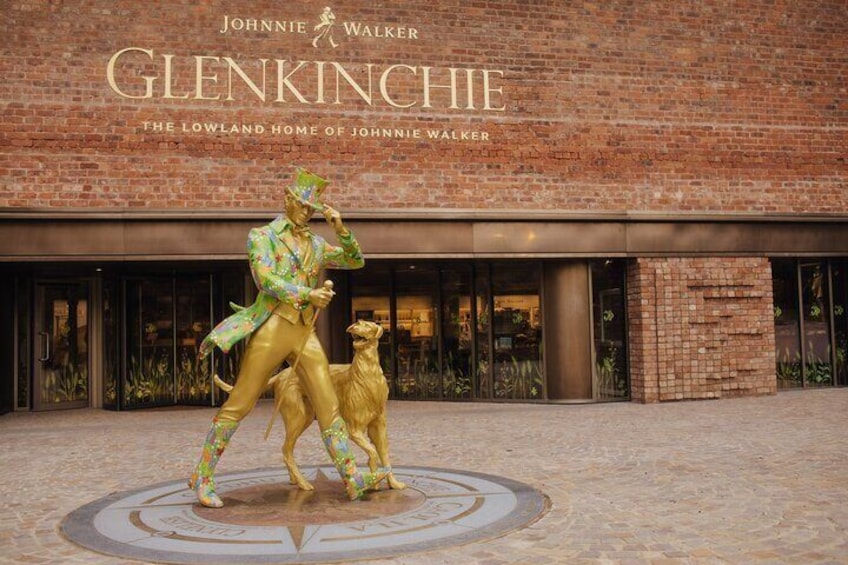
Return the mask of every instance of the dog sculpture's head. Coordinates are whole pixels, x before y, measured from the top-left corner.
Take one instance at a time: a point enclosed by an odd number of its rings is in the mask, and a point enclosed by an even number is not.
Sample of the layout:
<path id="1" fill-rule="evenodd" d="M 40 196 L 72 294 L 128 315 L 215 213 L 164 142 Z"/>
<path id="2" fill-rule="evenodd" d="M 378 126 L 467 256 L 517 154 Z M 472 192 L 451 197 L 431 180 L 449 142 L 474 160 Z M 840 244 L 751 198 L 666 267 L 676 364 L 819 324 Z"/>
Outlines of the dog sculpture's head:
<path id="1" fill-rule="evenodd" d="M 378 343 L 384 331 L 381 325 L 370 321 L 359 320 L 348 327 L 346 331 L 352 336 L 354 349 L 359 349 L 367 347 L 375 347 Z"/>

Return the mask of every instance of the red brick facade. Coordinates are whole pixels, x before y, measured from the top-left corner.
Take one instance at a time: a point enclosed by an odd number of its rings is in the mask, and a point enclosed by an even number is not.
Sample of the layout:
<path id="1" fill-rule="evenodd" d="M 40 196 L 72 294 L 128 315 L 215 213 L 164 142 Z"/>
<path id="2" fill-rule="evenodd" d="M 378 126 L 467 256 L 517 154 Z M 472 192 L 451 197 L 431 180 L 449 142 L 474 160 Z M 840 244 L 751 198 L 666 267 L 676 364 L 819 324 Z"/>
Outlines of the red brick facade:
<path id="1" fill-rule="evenodd" d="M 761 258 L 663 258 L 659 259 L 639 259 L 631 263 L 628 274 L 628 303 L 630 322 L 629 344 L 630 354 L 631 395 L 634 400 L 648 402 L 717 398 L 769 394 L 776 393 L 772 279 L 769 261 Z"/>
<path id="2" fill-rule="evenodd" d="M 774 331 L 770 265 L 766 256 L 736 258 L 725 255 L 765 255 L 760 247 L 715 252 L 694 236 L 700 248 L 633 252 L 632 241 L 646 249 L 661 239 L 645 229 L 624 237 L 628 223 L 650 216 L 671 224 L 680 215 L 716 220 L 808 216 L 839 223 L 848 209 L 846 152 L 848 132 L 848 4 L 843 0 L 792 2 L 768 0 L 551 2 L 514 0 L 386 3 L 348 0 L 330 5 L 336 18 L 331 34 L 317 35 L 323 4 L 303 1 L 85 0 L 57 2 L 14 0 L 4 4 L 0 41 L 4 47 L 0 65 L 0 213 L 105 211 L 157 218 L 176 212 L 207 212 L 206 217 L 278 210 L 281 190 L 298 164 L 331 178 L 327 201 L 372 222 L 388 213 L 446 211 L 463 220 L 491 210 L 498 221 L 530 218 L 503 250 L 485 249 L 484 256 L 558 258 L 628 257 L 629 351 L 632 398 L 646 402 L 775 393 Z M 586 240 L 613 233 L 620 247 L 529 250 L 547 212 L 593 219 L 618 218 L 622 226 L 599 226 Z M 501 230 L 483 226 L 467 238 L 476 242 Z M 61 251 L 37 249 L 37 256 L 62 260 Z"/>
<path id="3" fill-rule="evenodd" d="M 425 207 L 449 208 L 738 213 L 842 213 L 848 206 L 845 154 L 848 11 L 845 2 L 605 2 L 594 4 L 553 2 L 405 2 L 401 5 L 354 1 L 334 4 L 336 48 L 311 44 L 322 6 L 313 2 L 156 2 L 82 0 L 73 2 L 11 1 L 4 6 L 0 93 L 4 116 L 0 129 L 0 207 L 193 209 L 274 208 L 279 188 L 293 162 L 328 173 L 334 179 L 333 200 L 342 209 Z M 316 61 L 337 62 L 362 86 L 368 64 L 373 68 L 372 101 L 369 105 L 343 80 L 337 105 L 334 69 L 326 66 L 323 105 L 315 88 Z M 127 95 L 144 96 L 144 77 L 154 77 L 149 100 L 121 97 L 106 80 L 110 57 L 130 47 L 140 49 L 117 60 L 114 82 Z M 279 102 L 277 60 L 287 61 L 284 72 L 293 71 L 296 61 L 310 62 L 289 81 L 309 103 L 300 103 L 290 88 Z M 262 58 L 268 61 L 264 103 L 224 60 L 229 58 L 258 85 Z M 194 124 L 246 128 L 262 124 L 265 133 L 194 133 Z M 380 74 L 392 65 L 403 65 L 388 76 L 387 91 L 401 109 L 379 97 Z M 246 31 L 250 20 L 280 22 L 285 31 Z M 425 108 L 421 84 L 424 67 L 431 67 L 431 108 Z M 448 91 L 449 68 L 457 68 L 458 98 L 453 109 Z M 385 138 L 382 129 L 420 133 L 421 137 Z M 350 137 L 357 128 L 380 129 L 379 137 Z M 300 133 L 270 133 L 274 125 L 306 128 Z M 484 105 L 483 71 L 490 72 L 488 111 Z M 430 132 L 454 132 L 460 139 L 429 139 Z M 474 110 L 468 110 L 466 81 L 472 83 Z M 242 24 L 222 34 L 225 17 Z M 462 132 L 476 132 L 478 140 L 461 140 Z M 345 32 L 353 24 L 359 25 L 360 37 Z"/>

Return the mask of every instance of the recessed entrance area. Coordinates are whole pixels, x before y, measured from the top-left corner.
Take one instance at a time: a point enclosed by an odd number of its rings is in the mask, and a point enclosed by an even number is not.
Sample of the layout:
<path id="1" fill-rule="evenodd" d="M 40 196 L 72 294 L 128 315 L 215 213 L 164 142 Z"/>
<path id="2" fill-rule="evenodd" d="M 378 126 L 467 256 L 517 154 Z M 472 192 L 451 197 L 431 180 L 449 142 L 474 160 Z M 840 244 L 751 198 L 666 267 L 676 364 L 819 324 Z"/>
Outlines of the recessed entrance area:
<path id="1" fill-rule="evenodd" d="M 628 398 L 624 260 L 519 261 L 397 261 L 369 262 L 364 269 L 350 273 L 351 312 L 335 312 L 342 320 L 367 319 L 381 323 L 385 330 L 381 344 L 381 357 L 393 398 L 436 400 L 536 401 L 545 400 L 605 401 Z"/>
<path id="2" fill-rule="evenodd" d="M 391 260 L 368 260 L 363 270 L 326 272 L 336 285 L 337 297 L 319 319 L 316 328 L 332 363 L 349 362 L 353 349 L 344 328 L 356 319 L 373 320 L 385 328 L 379 352 L 392 399 L 414 400 L 527 402 L 620 400 L 630 398 L 626 355 L 625 260 Z M 34 275 L 13 279 L 12 294 L 19 299 L 9 313 L 13 331 L 15 408 L 40 410 L 95 405 L 118 410 L 171 405 L 217 405 L 224 399 L 211 378 L 216 374 L 229 383 L 235 380 L 243 343 L 225 355 L 218 351 L 203 361 L 196 358 L 200 341 L 216 323 L 231 312 L 232 305 L 250 304 L 257 293 L 245 262 L 195 263 L 105 264 L 87 275 L 63 278 Z"/>

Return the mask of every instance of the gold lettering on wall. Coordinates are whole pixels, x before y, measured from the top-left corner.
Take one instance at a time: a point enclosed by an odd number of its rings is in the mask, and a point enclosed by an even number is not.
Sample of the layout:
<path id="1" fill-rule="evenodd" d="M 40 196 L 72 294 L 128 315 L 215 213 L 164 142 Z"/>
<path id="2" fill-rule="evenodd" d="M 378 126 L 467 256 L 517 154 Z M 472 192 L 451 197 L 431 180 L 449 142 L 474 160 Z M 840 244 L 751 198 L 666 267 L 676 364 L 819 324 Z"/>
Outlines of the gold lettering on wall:
<path id="1" fill-rule="evenodd" d="M 146 82 L 146 87 L 143 94 L 139 95 L 130 94 L 123 91 L 119 88 L 115 79 L 115 67 L 119 59 L 128 53 L 137 52 L 144 53 L 148 58 L 153 59 L 153 51 L 135 47 L 128 47 L 117 52 L 111 57 L 107 65 L 107 80 L 112 90 L 122 97 L 132 99 L 144 99 L 153 97 L 153 83 L 157 77 L 150 77 L 140 76 Z M 165 61 L 168 66 L 170 70 L 170 60 L 166 55 Z"/>
<path id="2" fill-rule="evenodd" d="M 258 103 L 317 105 L 363 104 L 369 107 L 386 106 L 399 109 L 416 107 L 438 110 L 476 110 L 490 112 L 505 112 L 502 70 L 472 68 L 417 66 L 402 64 L 379 65 L 372 63 L 348 64 L 335 61 L 319 61 L 259 58 L 254 60 L 240 61 L 228 56 L 159 54 L 154 50 L 134 46 L 119 50 L 110 57 L 106 70 L 107 81 L 112 91 L 120 97 L 130 99 L 190 99 L 198 101 L 252 100 Z M 185 76 L 193 77 L 192 85 L 186 84 Z M 183 77 L 182 91 L 178 85 L 178 77 Z"/>
<path id="3" fill-rule="evenodd" d="M 388 84 L 390 76 L 396 69 L 405 69 L 411 72 L 412 75 L 417 75 L 417 68 L 407 65 L 397 64 L 389 67 L 381 74 L 380 83 L 380 89 L 382 98 L 391 106 L 397 108 L 409 108 L 414 106 L 416 102 L 412 101 L 405 104 L 397 103 L 389 93 L 388 88 Z"/>

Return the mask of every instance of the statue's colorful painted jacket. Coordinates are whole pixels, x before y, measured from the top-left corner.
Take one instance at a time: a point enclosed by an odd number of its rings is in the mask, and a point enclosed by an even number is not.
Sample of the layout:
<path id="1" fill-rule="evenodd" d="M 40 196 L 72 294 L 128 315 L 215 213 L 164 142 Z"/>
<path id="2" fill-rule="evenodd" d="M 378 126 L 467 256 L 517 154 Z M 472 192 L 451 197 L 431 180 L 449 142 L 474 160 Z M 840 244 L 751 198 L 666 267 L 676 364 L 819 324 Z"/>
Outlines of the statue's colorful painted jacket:
<path id="1" fill-rule="evenodd" d="M 323 238 L 310 232 L 311 253 L 299 252 L 298 244 L 292 232 L 294 225 L 282 214 L 268 225 L 250 230 L 247 246 L 250 268 L 259 292 L 254 303 L 223 320 L 203 340 L 199 353 L 201 358 L 206 357 L 217 346 L 226 353 L 236 343 L 253 333 L 282 304 L 290 306 L 289 311 L 302 312 L 311 308 L 308 298 L 309 292 L 315 288 L 321 268 L 338 269 L 354 269 L 363 267 L 364 262 L 359 245 L 351 232 L 338 238 L 340 246 L 331 245 Z"/>

